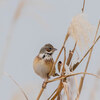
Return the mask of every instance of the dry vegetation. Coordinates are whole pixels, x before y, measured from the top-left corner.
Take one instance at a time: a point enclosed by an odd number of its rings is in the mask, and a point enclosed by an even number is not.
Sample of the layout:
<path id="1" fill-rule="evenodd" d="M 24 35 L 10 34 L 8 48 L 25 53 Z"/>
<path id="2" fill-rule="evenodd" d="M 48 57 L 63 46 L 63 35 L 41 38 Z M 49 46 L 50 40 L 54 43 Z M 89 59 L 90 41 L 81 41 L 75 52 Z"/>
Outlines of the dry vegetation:
<path id="1" fill-rule="evenodd" d="M 59 80 L 60 82 L 57 89 L 55 90 L 54 91 L 48 99 L 49 100 L 55 100 L 57 97 L 57 100 L 62 100 L 61 96 L 61 92 L 64 88 L 65 93 L 67 97 L 67 100 L 71 100 L 76 99 L 74 100 L 79 100 L 80 93 L 81 93 L 84 81 L 85 76 L 86 74 L 95 76 L 99 78 L 100 80 L 100 77 L 92 74 L 91 73 L 87 73 L 87 69 L 91 58 L 93 48 L 96 42 L 99 40 L 100 36 L 97 39 L 97 35 L 99 28 L 100 24 L 100 20 L 98 24 L 98 25 L 94 39 L 93 44 L 90 49 L 89 49 L 81 60 L 72 66 L 70 66 L 71 60 L 73 56 L 77 43 L 78 42 L 80 46 L 81 45 L 82 45 L 80 37 L 84 37 L 84 42 L 88 43 L 88 40 L 85 40 L 86 38 L 88 39 L 88 36 L 85 36 L 90 33 L 92 28 L 93 28 L 87 21 L 82 18 L 82 15 L 77 15 L 79 16 L 75 16 L 72 21 L 70 26 L 69 27 L 68 31 L 63 44 L 61 49 L 55 61 L 54 65 L 52 69 L 53 69 L 57 62 L 63 50 L 64 50 L 64 58 L 63 65 L 59 67 L 58 65 L 58 69 L 60 73 L 61 72 L 59 77 L 56 78 L 52 80 L 50 80 L 45 83 L 45 87 L 46 87 L 47 83 L 53 82 Z M 78 74 L 83 74 L 83 75 L 80 80 L 79 87 L 76 83 L 76 86 L 78 86 L 78 90 L 77 93 L 76 98 L 73 98 L 71 93 L 70 88 L 73 88 L 70 86 L 69 88 L 68 84 L 71 80 L 75 80 L 71 78 L 69 81 L 68 78 L 69 76 L 80 75 Z M 72 36 L 76 41 L 75 46 L 74 47 L 72 51 L 70 49 L 69 55 L 67 61 L 66 60 L 66 49 L 65 44 L 69 37 L 70 36 Z M 74 71 L 79 65 L 88 54 L 89 53 L 88 59 L 84 72 L 76 73 L 74 73 Z M 39 94 L 37 98 L 37 100 L 39 100 L 42 94 L 44 89 L 46 88 L 43 87 L 42 87 Z M 85 0 L 84 1 L 82 10 L 82 14 L 84 12 Z M 78 40 L 80 39 L 80 42 L 77 41 Z M 88 28 L 90 29 L 85 29 Z M 80 34 L 81 36 L 78 35 Z M 59 61 L 58 64 L 59 66 Z M 62 71 L 61 69 L 62 66 Z M 51 70 L 51 72 L 50 75 L 52 72 Z M 61 61 L 60 62 L 61 64 Z M 76 81 L 77 83 L 77 80 Z"/>
<path id="2" fill-rule="evenodd" d="M 53 82 L 59 80 L 60 80 L 60 82 L 57 89 L 55 90 L 54 91 L 48 99 L 49 100 L 55 100 L 57 97 L 57 100 L 61 100 L 59 94 L 60 96 L 60 94 L 62 90 L 63 89 L 64 89 L 67 96 L 67 100 L 74 100 L 72 99 L 69 98 L 73 95 L 70 96 L 69 93 L 70 95 L 67 84 L 68 82 L 68 77 L 77 75 L 82 74 L 84 75 L 81 77 L 81 78 L 78 90 L 76 99 L 75 100 L 78 100 L 81 92 L 84 80 L 86 74 L 90 75 L 95 76 L 100 79 L 100 77 L 91 73 L 87 73 L 87 70 L 88 66 L 91 56 L 92 51 L 94 46 L 96 43 L 100 38 L 100 36 L 98 36 L 97 40 L 96 37 L 99 27 L 100 23 L 100 20 L 99 22 L 96 33 L 93 45 L 91 47 L 86 53 L 82 59 L 74 65 L 72 66 L 69 65 L 71 61 L 73 55 L 76 47 L 76 43 L 73 49 L 69 54 L 69 56 L 67 60 L 67 63 L 66 60 L 66 55 L 65 44 L 67 40 L 70 35 L 68 32 L 67 34 L 64 41 L 63 45 L 57 57 L 53 67 L 54 67 L 57 62 L 60 55 L 64 48 L 64 57 L 63 66 L 61 66 L 62 68 L 60 76 L 51 80 L 49 80 L 45 83 L 45 87 L 42 87 L 39 94 L 37 98 L 37 100 L 39 100 L 40 96 L 42 95 L 43 91 L 48 83 Z M 89 52 L 89 57 L 87 62 L 86 67 L 84 72 L 77 73 L 73 73 L 73 72 L 79 65 L 88 54 Z M 68 67 L 68 70 L 65 68 Z M 66 65 L 64 64 L 66 63 Z M 51 72 L 52 74 L 52 71 Z"/>
<path id="3" fill-rule="evenodd" d="M 66 96 L 67 98 L 67 100 L 71 100 L 76 99 L 74 100 L 79 100 L 79 97 L 81 93 L 84 82 L 85 76 L 86 74 L 89 75 L 93 76 L 99 79 L 100 79 L 99 74 L 97 75 L 92 74 L 87 72 L 88 67 L 91 57 L 93 49 L 95 45 L 100 38 L 100 34 L 97 38 L 98 29 L 99 31 L 100 22 L 100 21 L 99 21 L 95 35 L 94 40 L 92 45 L 85 54 L 80 60 L 81 61 L 77 61 L 73 66 L 71 65 L 72 59 L 74 55 L 75 50 L 77 45 L 81 47 L 83 40 L 82 42 L 81 37 L 83 37 L 85 42 L 86 42 L 85 45 L 88 43 L 88 38 L 89 38 L 88 34 L 92 32 L 93 26 L 86 21 L 83 16 L 85 14 L 83 14 L 85 6 L 85 0 L 84 1 L 82 10 L 82 14 L 76 15 L 78 16 L 73 17 L 72 21 L 68 29 L 68 31 L 65 37 L 65 38 L 64 42 L 54 63 L 52 70 L 56 64 L 58 64 L 57 69 L 58 67 L 59 75 L 60 73 L 59 77 L 57 77 L 53 79 L 49 80 L 46 82 L 45 83 L 45 87 L 42 87 L 39 94 L 38 95 L 37 100 L 39 100 L 41 97 L 43 92 L 47 85 L 51 83 L 52 82 L 59 81 L 59 83 L 57 89 L 53 91 L 54 92 L 50 94 L 50 97 L 48 97 L 48 100 L 55 100 L 55 99 L 59 100 L 63 100 L 63 96 Z M 5 44 L 4 52 L 2 58 L 2 64 L 0 66 L 4 66 L 4 65 L 8 50 L 8 48 L 10 44 L 14 26 L 20 15 L 25 2 L 24 1 L 20 2 L 20 3 L 13 19 L 12 25 Z M 75 42 L 75 45 L 72 50 L 69 51 L 69 55 L 70 56 L 66 57 L 66 49 L 67 47 L 65 45 L 67 41 L 70 36 L 74 38 Z M 86 56 L 88 56 L 88 58 L 86 66 L 84 71 L 79 73 L 74 73 L 74 71 L 83 61 Z M 6 73 L 5 75 L 9 77 L 18 87 L 24 95 L 26 99 L 27 100 L 29 100 L 27 95 L 19 85 L 10 75 Z M 63 51 L 64 51 L 64 60 L 63 62 L 59 61 L 58 60 L 60 56 Z M 79 85 L 78 86 L 76 75 L 81 75 L 81 77 Z M 75 87 L 76 85 L 77 91 L 74 91 L 72 87 L 74 83 Z M 74 99 L 74 95 L 76 93 L 75 97 Z M 64 94 L 62 93 L 63 91 L 64 93 Z M 87 41 L 86 39 L 87 36 Z M 51 70 L 51 72 L 50 75 L 52 72 Z M 92 91 L 91 94 L 92 96 Z M 73 83 L 72 85 L 72 81 Z M 80 34 L 81 33 L 83 34 Z"/>

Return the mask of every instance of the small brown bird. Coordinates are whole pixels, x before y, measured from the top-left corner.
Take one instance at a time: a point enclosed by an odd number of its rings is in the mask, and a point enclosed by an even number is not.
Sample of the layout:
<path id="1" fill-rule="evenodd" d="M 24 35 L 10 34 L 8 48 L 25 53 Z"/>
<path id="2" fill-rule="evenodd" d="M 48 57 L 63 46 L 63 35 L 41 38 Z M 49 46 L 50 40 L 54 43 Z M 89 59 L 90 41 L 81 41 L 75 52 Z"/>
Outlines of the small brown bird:
<path id="1" fill-rule="evenodd" d="M 49 78 L 49 74 L 52 69 L 54 62 L 52 55 L 53 55 L 54 51 L 58 50 L 55 48 L 50 44 L 45 44 L 40 50 L 39 54 L 36 56 L 33 62 L 33 68 L 36 74 L 37 74 L 42 78 L 46 80 Z M 55 68 L 52 73 L 52 76 L 55 76 Z"/>

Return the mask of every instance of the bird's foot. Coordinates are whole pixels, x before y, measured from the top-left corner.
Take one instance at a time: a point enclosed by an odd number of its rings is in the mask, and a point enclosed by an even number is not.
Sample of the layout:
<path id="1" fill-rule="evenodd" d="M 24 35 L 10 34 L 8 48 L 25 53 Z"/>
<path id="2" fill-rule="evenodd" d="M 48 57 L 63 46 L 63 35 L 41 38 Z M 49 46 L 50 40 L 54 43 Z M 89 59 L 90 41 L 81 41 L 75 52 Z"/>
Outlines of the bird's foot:
<path id="1" fill-rule="evenodd" d="M 47 80 L 45 80 L 42 85 L 42 88 L 46 88 L 47 82 Z"/>

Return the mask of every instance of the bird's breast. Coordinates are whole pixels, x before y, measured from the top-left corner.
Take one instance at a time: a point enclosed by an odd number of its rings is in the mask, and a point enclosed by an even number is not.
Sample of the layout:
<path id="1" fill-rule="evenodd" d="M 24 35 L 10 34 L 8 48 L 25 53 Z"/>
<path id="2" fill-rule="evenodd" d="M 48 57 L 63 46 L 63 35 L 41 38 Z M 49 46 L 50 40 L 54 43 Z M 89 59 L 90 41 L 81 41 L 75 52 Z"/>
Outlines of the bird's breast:
<path id="1" fill-rule="evenodd" d="M 45 60 L 40 58 L 38 56 L 34 59 L 33 66 L 34 70 L 36 74 L 37 74 L 41 77 L 43 78 L 47 78 L 47 76 L 50 72 L 52 68 L 53 64 L 53 59 L 49 60 Z"/>

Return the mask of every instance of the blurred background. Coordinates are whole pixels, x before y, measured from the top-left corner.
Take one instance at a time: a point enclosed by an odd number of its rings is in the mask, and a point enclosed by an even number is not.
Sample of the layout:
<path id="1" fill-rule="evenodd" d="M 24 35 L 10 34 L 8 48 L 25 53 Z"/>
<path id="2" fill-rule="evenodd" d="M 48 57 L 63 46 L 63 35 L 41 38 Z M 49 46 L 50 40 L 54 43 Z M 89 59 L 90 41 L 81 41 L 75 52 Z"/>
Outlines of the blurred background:
<path id="1" fill-rule="evenodd" d="M 73 17 L 74 16 L 81 13 L 81 11 L 83 4 L 83 0 L 0 0 L 0 66 L 1 74 L 3 73 L 1 72 L 6 72 L 10 74 L 20 85 L 25 91 L 28 96 L 30 100 L 35 100 L 41 88 L 41 85 L 43 80 L 38 76 L 34 73 L 33 68 L 32 66 L 34 57 L 37 55 L 40 49 L 43 45 L 47 43 L 51 43 L 52 45 L 58 49 L 55 53 L 53 57 L 55 59 L 63 43 L 69 25 Z M 23 100 L 25 99 L 23 95 L 18 88 L 9 78 L 4 75 L 3 74 L 0 78 L 0 100 Z M 86 77 L 83 88 L 80 98 L 80 100 L 99 100 L 100 96 L 100 80 L 95 78 L 91 76 L 86 76 Z M 92 24 L 96 27 L 97 27 L 99 19 L 100 19 L 100 11 L 99 13 L 100 5 L 100 1 L 98 0 L 86 0 L 85 9 L 85 13 L 89 21 Z M 100 75 L 100 41 L 98 41 L 94 48 L 89 66 L 88 71 L 88 72 L 96 74 L 99 73 Z M 56 83 L 50 83 L 45 90 L 42 96 L 41 95 L 41 100 L 47 100 L 47 97 L 50 96 L 50 92 L 53 92 L 54 89 L 56 89 L 58 82 L 54 82 Z M 69 51 L 69 50 L 73 48 L 74 44 L 74 40 L 70 37 L 66 46 L 67 52 L 67 56 Z M 83 72 L 85 67 L 86 63 L 82 63 L 76 70 L 75 72 Z M 77 46 L 77 50 L 79 54 L 79 58 L 83 57 L 82 56 L 82 53 L 80 53 L 79 49 Z M 63 58 L 63 53 L 59 59 L 60 60 L 64 59 Z M 84 61 L 85 62 L 87 61 L 87 57 Z M 98 34 L 100 35 L 100 30 Z M 75 63 L 74 61 L 73 59 L 73 63 Z"/>

